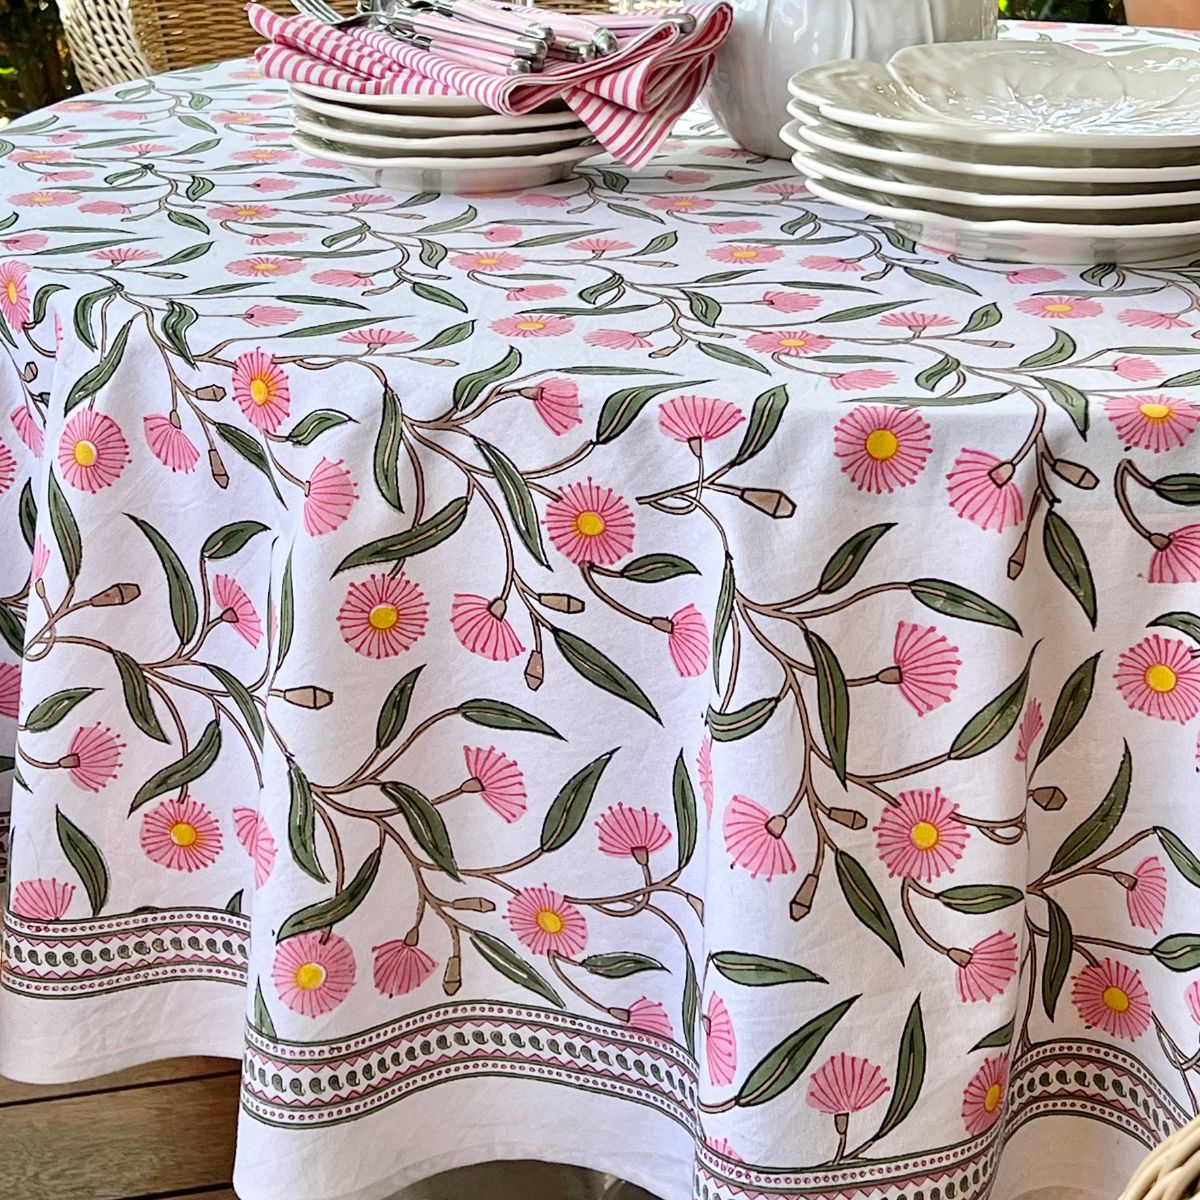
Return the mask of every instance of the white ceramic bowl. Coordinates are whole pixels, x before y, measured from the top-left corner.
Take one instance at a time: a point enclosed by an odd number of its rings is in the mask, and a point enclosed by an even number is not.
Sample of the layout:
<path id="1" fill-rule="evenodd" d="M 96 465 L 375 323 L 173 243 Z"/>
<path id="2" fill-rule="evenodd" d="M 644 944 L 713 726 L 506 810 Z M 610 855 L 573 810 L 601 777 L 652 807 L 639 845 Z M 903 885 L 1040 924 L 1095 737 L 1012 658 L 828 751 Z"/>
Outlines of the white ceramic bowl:
<path id="1" fill-rule="evenodd" d="M 334 128 L 321 122 L 304 119 L 303 109 L 296 109 L 295 126 L 300 133 L 321 139 L 334 146 L 367 156 L 395 157 L 410 154 L 432 157 L 452 156 L 457 157 L 509 156 L 520 153 L 544 151 L 573 145 L 594 136 L 584 124 L 559 129 L 507 134 L 491 133 L 408 138 Z"/>

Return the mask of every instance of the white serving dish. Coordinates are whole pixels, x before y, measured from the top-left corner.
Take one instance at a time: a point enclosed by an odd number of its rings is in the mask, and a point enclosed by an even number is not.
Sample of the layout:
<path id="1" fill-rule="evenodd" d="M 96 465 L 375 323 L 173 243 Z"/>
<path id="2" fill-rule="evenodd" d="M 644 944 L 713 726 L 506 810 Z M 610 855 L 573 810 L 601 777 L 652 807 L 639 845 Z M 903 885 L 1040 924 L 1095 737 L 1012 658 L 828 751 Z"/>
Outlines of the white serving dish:
<path id="1" fill-rule="evenodd" d="M 564 107 L 544 108 L 525 115 L 511 116 L 493 112 L 481 116 L 443 115 L 424 116 L 406 112 L 379 111 L 316 99 L 292 88 L 292 104 L 336 128 L 409 137 L 486 133 L 512 133 L 566 126 L 578 123 L 580 118 L 571 110 Z"/>
<path id="2" fill-rule="evenodd" d="M 457 157 L 510 156 L 516 153 L 545 151 L 576 144 L 594 136 L 584 124 L 552 130 L 505 134 L 490 133 L 447 136 L 407 138 L 333 128 L 320 122 L 306 120 L 298 109 L 295 116 L 295 128 L 303 134 L 322 139 L 340 148 L 372 157 L 379 156 L 395 157 L 410 154 L 432 157 L 453 156 Z"/>
<path id="3" fill-rule="evenodd" d="M 294 144 L 307 152 L 348 168 L 358 177 L 378 186 L 440 192 L 499 192 L 538 187 L 568 177 L 579 162 L 603 153 L 602 147 L 595 144 L 573 146 L 547 153 L 508 156 L 447 158 L 416 156 L 385 158 L 365 156 L 338 149 L 319 139 L 298 133 L 293 136 Z"/>
<path id="4" fill-rule="evenodd" d="M 313 84 L 294 82 L 290 85 L 294 92 L 303 96 L 339 104 L 359 110 L 420 115 L 449 115 L 473 116 L 496 115 L 493 110 L 468 97 L 456 95 L 361 95 Z"/>

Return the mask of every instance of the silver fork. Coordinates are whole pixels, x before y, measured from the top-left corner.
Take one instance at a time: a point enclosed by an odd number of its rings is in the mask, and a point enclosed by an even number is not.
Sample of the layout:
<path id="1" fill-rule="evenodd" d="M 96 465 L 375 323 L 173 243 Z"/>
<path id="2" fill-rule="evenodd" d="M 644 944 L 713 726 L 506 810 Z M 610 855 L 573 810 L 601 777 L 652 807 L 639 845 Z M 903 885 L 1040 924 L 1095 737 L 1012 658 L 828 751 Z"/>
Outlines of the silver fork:
<path id="1" fill-rule="evenodd" d="M 326 23 L 335 24 L 345 19 L 325 0 L 292 0 L 292 4 L 301 14 L 309 16 Z"/>

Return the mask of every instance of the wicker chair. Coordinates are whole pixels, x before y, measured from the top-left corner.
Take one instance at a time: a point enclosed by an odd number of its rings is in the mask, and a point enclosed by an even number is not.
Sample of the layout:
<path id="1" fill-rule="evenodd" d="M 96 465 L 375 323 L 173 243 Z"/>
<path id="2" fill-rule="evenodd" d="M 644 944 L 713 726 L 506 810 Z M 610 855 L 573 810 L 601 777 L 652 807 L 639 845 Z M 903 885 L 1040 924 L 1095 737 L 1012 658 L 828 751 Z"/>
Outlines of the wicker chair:
<path id="1" fill-rule="evenodd" d="M 1200 1197 L 1200 1117 L 1164 1141 L 1148 1155 L 1118 1200 L 1183 1200 L 1188 1197 Z"/>

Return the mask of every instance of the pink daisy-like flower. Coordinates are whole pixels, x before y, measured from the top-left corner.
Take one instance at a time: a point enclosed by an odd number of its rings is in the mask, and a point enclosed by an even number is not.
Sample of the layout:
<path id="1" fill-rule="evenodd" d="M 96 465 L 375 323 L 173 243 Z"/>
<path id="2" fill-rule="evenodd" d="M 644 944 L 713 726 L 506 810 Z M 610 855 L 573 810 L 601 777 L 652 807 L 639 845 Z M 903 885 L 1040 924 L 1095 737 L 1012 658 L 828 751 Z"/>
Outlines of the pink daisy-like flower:
<path id="1" fill-rule="evenodd" d="M 1098 302 L 1091 299 L 1068 296 L 1035 296 L 1018 301 L 1016 307 L 1024 313 L 1048 319 L 1068 319 L 1091 318 L 1103 315 L 1103 306 Z"/>
<path id="2" fill-rule="evenodd" d="M 1006 278 L 1009 283 L 1020 285 L 1032 285 L 1060 281 L 1067 277 L 1061 272 L 1053 268 L 1033 267 L 1011 271 L 1006 274 Z"/>
<path id="3" fill-rule="evenodd" d="M 665 172 L 664 177 L 674 183 L 685 186 L 709 181 L 712 177 L 711 173 L 706 171 L 679 169 L 673 169 Z"/>
<path id="4" fill-rule="evenodd" d="M 42 149 L 40 150 L 19 150 L 14 152 L 9 156 L 12 163 L 17 164 L 27 163 L 34 164 L 50 164 L 68 161 L 73 157 L 69 152 L 57 150 Z"/>
<path id="5" fill-rule="evenodd" d="M 303 1016 L 315 1018 L 335 1009 L 352 990 L 356 976 L 356 964 L 350 944 L 341 936 L 325 931 L 321 933 L 305 933 L 286 939 L 277 947 L 272 968 L 272 978 L 279 996 L 288 1008 Z"/>
<path id="6" fill-rule="evenodd" d="M 94 252 L 93 257 L 107 262 L 114 268 L 128 263 L 145 262 L 156 260 L 159 256 L 156 252 L 130 247 L 117 247 Z"/>
<path id="7" fill-rule="evenodd" d="M 599 847 L 602 853 L 616 857 L 630 857 L 645 866 L 651 853 L 663 849 L 671 840 L 671 834 L 659 815 L 644 807 L 630 808 L 619 802 L 607 810 L 596 823 L 599 833 Z"/>
<path id="8" fill-rule="evenodd" d="M 275 163 L 288 160 L 294 157 L 294 151 L 278 148 L 272 149 L 263 148 L 235 152 L 231 156 L 232 160 L 256 163 Z"/>
<path id="9" fill-rule="evenodd" d="M 949 701 L 957 686 L 956 679 L 959 666 L 958 649 L 934 627 L 927 627 L 900 621 L 896 629 L 893 652 L 894 664 L 900 676 L 898 683 L 901 695 L 921 717 Z"/>
<path id="10" fill-rule="evenodd" d="M 339 341 L 354 344 L 364 345 L 370 348 L 377 348 L 389 345 L 402 345 L 415 343 L 418 339 L 409 332 L 376 327 L 372 328 L 353 330 L 339 337 Z"/>
<path id="11" fill-rule="evenodd" d="M 658 211 L 677 213 L 686 213 L 703 211 L 713 207 L 715 202 L 710 198 L 692 195 L 676 195 L 672 196 L 660 195 L 647 198 L 645 202 L 648 208 Z"/>
<path id="12" fill-rule="evenodd" d="M 668 649 L 677 673 L 684 678 L 694 677 L 704 673 L 709 661 L 709 632 L 704 616 L 693 604 L 689 604 L 673 614 L 669 620 Z"/>
<path id="13" fill-rule="evenodd" d="M 1157 933 L 1161 928 L 1164 917 L 1167 895 L 1167 873 L 1161 861 L 1155 855 L 1144 859 L 1135 867 L 1130 882 L 1126 884 L 1126 902 L 1128 915 L 1132 925 Z"/>
<path id="14" fill-rule="evenodd" d="M 395 203 L 395 198 L 389 194 L 374 192 L 357 192 L 331 198 L 333 203 L 340 203 L 356 208 L 375 203 L 390 205 Z"/>
<path id="15" fill-rule="evenodd" d="M 736 1073 L 737 1055 L 736 1039 L 733 1024 L 724 1001 L 714 991 L 710 996 L 702 1022 L 705 1035 L 705 1056 L 710 1081 L 715 1086 L 726 1086 L 732 1082 Z"/>
<path id="16" fill-rule="evenodd" d="M 833 344 L 833 340 L 823 335 L 800 330 L 787 330 L 783 331 L 766 331 L 753 334 L 746 338 L 746 344 L 749 348 L 760 352 L 790 357 L 818 353 L 829 349 Z"/>
<path id="17" fill-rule="evenodd" d="M 237 125 L 256 123 L 263 119 L 262 114 L 251 111 L 238 111 L 234 112 L 222 112 L 211 115 L 211 120 L 218 124 Z"/>
<path id="18" fill-rule="evenodd" d="M 566 290 L 556 284 L 546 283 L 528 285 L 510 289 L 505 292 L 505 299 L 511 302 L 517 302 L 526 303 L 558 298 L 566 295 Z"/>
<path id="19" fill-rule="evenodd" d="M 900 792 L 896 806 L 885 806 L 879 822 L 873 829 L 877 837 L 877 849 L 891 877 L 901 876 L 927 883 L 953 868 L 961 857 L 969 836 L 969 829 L 955 817 L 959 807 L 943 795 L 939 788 Z"/>
<path id="20" fill-rule="evenodd" d="M 561 489 L 558 497 L 546 506 L 545 525 L 552 542 L 559 552 L 575 564 L 592 563 L 604 566 L 611 566 L 627 555 L 633 548 L 635 522 L 633 514 L 625 500 L 612 490 L 595 484 L 590 477 L 585 482 L 569 484 Z"/>
<path id="21" fill-rule="evenodd" d="M 634 244 L 619 240 L 600 237 L 589 237 L 567 243 L 567 248 L 599 255 L 606 253 L 619 253 L 634 249 Z"/>
<path id="22" fill-rule="evenodd" d="M 1014 466 L 985 451 L 964 447 L 947 475 L 949 502 L 956 514 L 986 530 L 998 532 L 1020 523 L 1024 515 L 1024 502 L 1020 490 L 1013 479 Z"/>
<path id="23" fill-rule="evenodd" d="M 42 578 L 50 559 L 50 552 L 46 544 L 39 535 L 35 535 L 31 567 L 31 579 L 36 582 Z"/>
<path id="24" fill-rule="evenodd" d="M 235 260 L 227 264 L 227 269 L 230 273 L 247 278 L 275 278 L 295 274 L 303 269 L 303 263 L 299 260 L 259 255 L 244 259 Z"/>
<path id="25" fill-rule="evenodd" d="M 263 630 L 261 621 L 247 593 L 231 576 L 219 574 L 214 576 L 212 591 L 218 618 L 224 622 L 233 625 L 236 632 L 254 649 L 262 639 Z"/>
<path id="26" fill-rule="evenodd" d="M 492 330 L 505 336 L 522 338 L 531 337 L 550 337 L 561 336 L 570 332 L 574 327 L 573 322 L 562 317 L 540 314 L 527 314 L 523 315 L 501 318 L 491 322 L 490 326 Z"/>
<path id="27" fill-rule="evenodd" d="M 364 288 L 372 286 L 373 280 L 371 274 L 337 268 L 317 272 L 312 276 L 313 282 L 326 286 L 341 287 L 357 287 Z"/>
<path id="28" fill-rule="evenodd" d="M 1113 397 L 1105 401 L 1105 411 L 1121 440 L 1127 445 L 1157 453 L 1183 446 L 1200 423 L 1200 405 L 1187 399 L 1159 394 L 1151 395 Z"/>
<path id="29" fill-rule="evenodd" d="M 84 408 L 68 421 L 59 444 L 58 461 L 65 479 L 71 486 L 93 494 L 113 484 L 121 474 L 130 458 L 128 445 L 117 423 L 108 415 Z"/>
<path id="30" fill-rule="evenodd" d="M 1111 1037 L 1119 1037 L 1133 1041 L 1145 1033 L 1151 1022 L 1152 1010 L 1148 994 L 1138 972 L 1125 964 L 1110 958 L 1105 958 L 1098 963 L 1086 965 L 1075 978 L 1072 988 L 1071 998 L 1081 1019 L 1087 1026 L 1100 1029 Z"/>
<path id="31" fill-rule="evenodd" d="M 783 252 L 779 248 L 771 246 L 739 245 L 712 247 L 706 252 L 707 256 L 717 261 L 737 265 L 754 265 L 776 261 L 783 257 Z"/>
<path id="32" fill-rule="evenodd" d="M 919 334 L 931 329 L 953 327 L 960 323 L 953 318 L 939 314 L 930 314 L 911 311 L 907 312 L 890 312 L 879 318 L 879 324 L 888 327 L 906 329 L 915 334 Z"/>
<path id="33" fill-rule="evenodd" d="M 493 226 L 484 232 L 483 237 L 490 242 L 501 243 L 507 243 L 515 241 L 521 238 L 522 231 L 517 226 L 501 224 Z"/>
<path id="34" fill-rule="evenodd" d="M 791 314 L 814 310 L 819 307 L 823 302 L 821 298 L 812 294 L 789 290 L 787 291 L 771 290 L 764 293 L 761 303 L 777 311 Z"/>
<path id="35" fill-rule="evenodd" d="M 744 1162 L 744 1158 L 735 1151 L 728 1139 L 722 1138 L 705 1137 L 704 1142 L 705 1146 L 716 1155 L 737 1163 Z"/>
<path id="36" fill-rule="evenodd" d="M 768 883 L 778 874 L 785 875 L 795 871 L 795 861 L 789 848 L 782 838 L 784 822 L 782 818 L 771 816 L 765 808 L 744 795 L 734 795 L 725 813 L 723 821 L 723 833 L 727 851 L 736 864 L 748 870 L 753 878 L 763 875 Z"/>
<path id="37" fill-rule="evenodd" d="M 28 268 L 25 263 L 14 261 L 0 262 L 0 312 L 11 328 L 18 329 L 28 319 L 30 311 L 30 300 L 27 283 Z"/>
<path id="38" fill-rule="evenodd" d="M 507 823 L 513 823 L 523 815 L 527 806 L 527 794 L 522 773 L 517 763 L 493 747 L 485 748 L 464 747 L 463 752 L 469 783 L 462 790 L 477 792 L 482 800 Z"/>
<path id="39" fill-rule="evenodd" d="M 977 1136 L 992 1127 L 999 1119 L 1002 1113 L 1008 1078 L 1008 1063 L 1005 1054 L 985 1059 L 981 1066 L 964 1089 L 961 1112 L 965 1128 L 970 1135 Z"/>
<path id="40" fill-rule="evenodd" d="M 830 1058 L 814 1072 L 810 1079 L 806 1099 L 808 1105 L 830 1115 L 846 1115 L 863 1110 L 875 1103 L 890 1090 L 890 1085 L 880 1068 L 866 1059 L 842 1052 Z"/>
<path id="41" fill-rule="evenodd" d="M 254 885 L 256 889 L 262 887 L 270 877 L 276 860 L 277 848 L 275 840 L 265 820 L 259 812 L 247 807 L 234 807 L 232 815 L 236 837 L 254 863 L 255 869 Z"/>
<path id="42" fill-rule="evenodd" d="M 460 593 L 453 596 L 450 619 L 453 630 L 460 643 L 469 651 L 494 661 L 509 661 L 521 653 L 524 648 L 515 631 L 505 617 L 506 603 L 501 599 L 490 600 L 484 596 Z"/>
<path id="43" fill-rule="evenodd" d="M 17 916 L 34 921 L 57 921 L 65 916 L 76 890 L 75 885 L 52 878 L 38 878 L 19 882 L 14 888 L 10 902 L 11 911 Z"/>
<path id="44" fill-rule="evenodd" d="M 305 485 L 306 492 L 303 507 L 303 522 L 305 530 L 310 536 L 320 536 L 334 531 L 346 520 L 358 496 L 355 484 L 341 459 L 332 462 L 323 456 L 313 469 Z"/>
<path id="45" fill-rule="evenodd" d="M 44 445 L 44 436 L 42 428 L 33 414 L 26 404 L 22 403 L 15 408 L 10 415 L 10 419 L 17 433 L 21 440 L 36 458 L 40 458 L 42 454 Z"/>
<path id="46" fill-rule="evenodd" d="M 520 255 L 500 250 L 483 250 L 474 252 L 457 254 L 451 257 L 450 262 L 452 266 L 465 271 L 477 271 L 489 273 L 502 273 L 515 270 L 524 264 L 524 260 Z"/>
<path id="47" fill-rule="evenodd" d="M 1035 741 L 1044 725 L 1041 703 L 1035 698 L 1031 698 L 1027 705 L 1018 730 L 1017 747 L 1013 758 L 1019 763 L 1027 762 Z"/>
<path id="48" fill-rule="evenodd" d="M 20 252 L 38 250 L 47 245 L 49 240 L 44 234 L 27 233 L 13 235 L 0 239 L 0 244 L 7 252 Z"/>
<path id="49" fill-rule="evenodd" d="M 276 431 L 290 412 L 290 388 L 287 374 L 270 353 L 258 347 L 238 356 L 233 369 L 233 398 L 252 425 L 257 429 L 271 433 Z"/>
<path id="50" fill-rule="evenodd" d="M 627 1009 L 628 1015 L 625 1023 L 631 1028 L 668 1039 L 673 1039 L 674 1033 L 671 1021 L 663 1004 L 643 996 L 631 1003 Z"/>
<path id="51" fill-rule="evenodd" d="M 1122 356 L 1115 359 L 1111 365 L 1111 369 L 1121 378 L 1133 382 L 1145 382 L 1160 379 L 1164 373 L 1162 369 L 1152 361 L 1146 358 L 1134 356 Z"/>
<path id="52" fill-rule="evenodd" d="M 49 184 L 57 184 L 87 180 L 93 178 L 93 172 L 86 170 L 60 170 L 42 175 L 43 181 Z"/>
<path id="53" fill-rule="evenodd" d="M 1017 963 L 1017 945 L 1014 935 L 1003 931 L 997 931 L 987 936 L 966 952 L 952 951 L 952 959 L 956 965 L 956 984 L 959 997 L 964 1003 L 989 1002 L 1004 992 L 1015 975 Z"/>
<path id="54" fill-rule="evenodd" d="M 1186 582 L 1200 582 L 1200 525 L 1195 524 L 1185 526 L 1164 535 L 1168 540 L 1162 548 L 1156 548 L 1152 554 L 1147 577 L 1149 582 L 1174 584 Z"/>
<path id="55" fill-rule="evenodd" d="M 1114 677 L 1119 691 L 1132 710 L 1160 719 L 1185 723 L 1200 713 L 1200 663 L 1192 657 L 1189 645 L 1183 641 L 1152 634 L 1120 655 Z"/>
<path id="56" fill-rule="evenodd" d="M 753 156 L 752 152 L 733 145 L 712 144 L 701 148 L 699 154 L 707 156 L 725 159 L 747 159 Z"/>
<path id="57" fill-rule="evenodd" d="M 1185 1000 L 1193 1020 L 1198 1025 L 1200 1025 L 1200 979 L 1190 984 L 1185 993 Z"/>
<path id="58" fill-rule="evenodd" d="M 862 273 L 865 269 L 861 262 L 835 257 L 820 255 L 806 257 L 800 261 L 800 265 L 808 269 L 836 273 Z"/>
<path id="59" fill-rule="evenodd" d="M 131 211 L 129 207 L 119 202 L 99 199 L 87 202 L 80 206 L 80 211 L 91 214 L 102 215 L 111 215 L 126 214 Z"/>
<path id="60" fill-rule="evenodd" d="M 897 383 L 897 378 L 894 372 L 867 368 L 836 374 L 830 377 L 830 385 L 834 390 L 851 391 L 871 390 Z"/>
<path id="61" fill-rule="evenodd" d="M 84 139 L 86 135 L 79 131 L 64 131 L 50 135 L 50 141 L 56 144 L 73 144 Z"/>
<path id="62" fill-rule="evenodd" d="M 12 452 L 4 442 L 0 439 L 0 495 L 4 494 L 12 485 L 16 476 L 16 459 Z"/>
<path id="63" fill-rule="evenodd" d="M 534 385 L 532 399 L 534 408 L 538 416 L 554 435 L 561 436 L 580 423 L 582 409 L 577 385 L 573 380 L 551 377 Z"/>
<path id="64" fill-rule="evenodd" d="M 517 203 L 524 206 L 539 208 L 566 207 L 571 203 L 571 198 L 546 191 L 537 191 L 521 193 L 515 197 Z"/>
<path id="65" fill-rule="evenodd" d="M 660 405 L 658 423 L 663 433 L 680 442 L 706 442 L 718 439 L 733 431 L 745 418 L 740 408 L 727 400 L 690 394 L 673 398 Z"/>
<path id="66" fill-rule="evenodd" d="M 200 457 L 200 451 L 176 423 L 178 418 L 173 412 L 170 416 L 152 415 L 143 419 L 145 437 L 150 450 L 158 460 L 174 472 L 190 473 L 195 467 Z"/>
<path id="67" fill-rule="evenodd" d="M 625 350 L 646 349 L 651 347 L 653 343 L 648 339 L 638 334 L 622 330 L 608 329 L 601 329 L 591 331 L 583 336 L 586 344 L 612 350 Z"/>
<path id="68" fill-rule="evenodd" d="M 759 185 L 755 188 L 755 192 L 778 196 L 786 199 L 806 194 L 807 190 L 802 184 L 786 181 L 774 181 Z"/>
<path id="69" fill-rule="evenodd" d="M 374 983 L 377 990 L 388 998 L 410 994 L 430 977 L 437 965 L 435 960 L 417 945 L 410 945 L 401 938 L 373 947 L 374 961 Z"/>
<path id="70" fill-rule="evenodd" d="M 709 224 L 708 228 L 711 233 L 724 236 L 738 236 L 761 231 L 762 227 L 761 222 L 747 219 L 735 219 Z"/>
<path id="71" fill-rule="evenodd" d="M 110 110 L 107 115 L 115 119 L 132 122 L 140 122 L 150 119 L 154 114 L 148 111 L 133 109 Z"/>
<path id="72" fill-rule="evenodd" d="M 914 483 L 921 473 L 932 450 L 930 427 L 927 421 L 914 410 L 887 405 L 856 406 L 834 426 L 834 451 L 844 471 L 859 490 L 877 493 L 890 492 Z"/>
<path id="73" fill-rule="evenodd" d="M 78 728 L 70 741 L 66 758 L 60 764 L 68 767 L 71 780 L 79 788 L 96 793 L 100 791 L 117 776 L 121 763 L 120 753 L 125 747 L 112 730 L 97 723 L 95 726 Z"/>
<path id="74" fill-rule="evenodd" d="M 185 794 L 184 799 L 163 801 L 143 817 L 140 833 L 140 845 L 150 859 L 170 869 L 190 872 L 207 868 L 214 862 L 222 850 L 223 842 L 219 825 L 209 809 Z"/>
<path id="75" fill-rule="evenodd" d="M 241 314 L 243 321 L 252 326 L 262 328 L 285 325 L 292 323 L 301 315 L 301 310 L 287 306 L 271 305 L 253 305 Z"/>
<path id="76" fill-rule="evenodd" d="M 20 669 L 16 664 L 0 663 L 0 717 L 7 718 L 16 718 L 19 713 L 19 704 L 21 673 Z"/>
<path id="77" fill-rule="evenodd" d="M 209 210 L 209 216 L 215 221 L 249 221 L 266 220 L 278 215 L 280 210 L 269 205 L 256 203 L 243 203 L 239 204 L 224 204 L 218 205 Z"/>
<path id="78" fill-rule="evenodd" d="M 712 739 L 709 735 L 702 740 L 697 756 L 696 765 L 702 796 L 706 809 L 707 819 L 711 822 L 714 800 L 714 781 L 712 765 Z"/>
<path id="79" fill-rule="evenodd" d="M 510 900 L 507 907 L 506 919 L 519 940 L 535 954 L 555 954 L 570 958 L 582 953 L 587 943 L 587 926 L 584 914 L 561 894 L 544 885 L 522 888 Z"/>
<path id="80" fill-rule="evenodd" d="M 1135 309 L 1121 310 L 1117 315 L 1117 319 L 1127 326 L 1160 330 L 1184 328 L 1192 328 L 1191 323 L 1185 320 L 1177 314 L 1164 313 L 1153 310 Z"/>
<path id="81" fill-rule="evenodd" d="M 74 204 L 81 198 L 79 193 L 70 191 L 41 190 L 14 195 L 9 198 L 12 204 L 22 207 L 54 207 Z"/>
<path id="82" fill-rule="evenodd" d="M 372 574 L 367 581 L 350 584 L 346 598 L 337 615 L 338 624 L 344 639 L 357 653 L 373 659 L 389 658 L 410 649 L 425 632 L 428 618 L 428 603 L 420 587 L 402 573 L 395 576 Z"/>
<path id="83" fill-rule="evenodd" d="M 291 190 L 297 186 L 297 181 L 279 178 L 266 177 L 255 180 L 250 186 L 256 191 L 270 194 Z"/>

